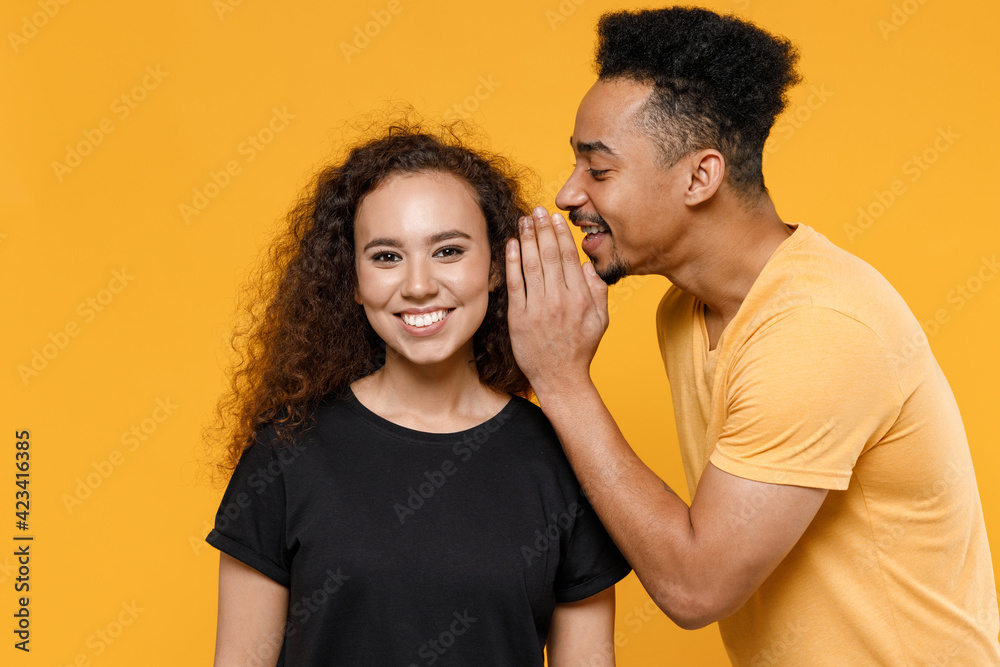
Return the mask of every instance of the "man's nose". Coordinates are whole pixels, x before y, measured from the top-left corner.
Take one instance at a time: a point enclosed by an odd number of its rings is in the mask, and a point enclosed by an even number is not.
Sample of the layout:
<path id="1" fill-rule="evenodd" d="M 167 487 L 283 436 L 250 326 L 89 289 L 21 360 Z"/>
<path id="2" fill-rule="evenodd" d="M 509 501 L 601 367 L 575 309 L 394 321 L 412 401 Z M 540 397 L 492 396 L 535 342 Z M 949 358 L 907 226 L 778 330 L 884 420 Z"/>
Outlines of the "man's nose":
<path id="1" fill-rule="evenodd" d="M 559 191 L 556 196 L 555 203 L 558 208 L 564 210 L 568 210 L 582 206 L 588 201 L 587 195 L 581 185 L 581 169 L 575 169 Z"/>

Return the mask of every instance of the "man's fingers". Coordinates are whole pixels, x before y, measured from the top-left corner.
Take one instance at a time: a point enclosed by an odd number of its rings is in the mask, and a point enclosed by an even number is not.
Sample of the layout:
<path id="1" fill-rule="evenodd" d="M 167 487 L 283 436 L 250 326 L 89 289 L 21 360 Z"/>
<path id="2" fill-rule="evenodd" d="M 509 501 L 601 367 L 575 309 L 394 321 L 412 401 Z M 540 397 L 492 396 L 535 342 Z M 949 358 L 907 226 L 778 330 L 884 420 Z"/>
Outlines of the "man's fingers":
<path id="1" fill-rule="evenodd" d="M 533 218 L 534 228 L 546 292 L 556 294 L 558 288 L 563 288 L 565 284 L 561 262 L 559 243 L 554 232 L 551 220 L 545 207 L 538 206 L 533 211 Z"/>
<path id="2" fill-rule="evenodd" d="M 535 229 L 532 218 L 529 216 L 519 221 L 520 233 L 519 251 L 524 279 L 526 297 L 529 301 L 535 298 L 543 297 L 545 292 L 543 270 L 540 258 Z"/>
<path id="3" fill-rule="evenodd" d="M 604 327 L 606 329 L 609 323 L 608 300 L 608 285 L 600 278 L 591 262 L 587 262 L 583 267 L 583 271 L 590 294 L 598 311 L 599 316 Z"/>
<path id="4" fill-rule="evenodd" d="M 520 314 L 525 308 L 525 294 L 521 262 L 520 245 L 517 239 L 509 239 L 506 248 L 506 278 L 508 297 L 508 317 L 512 314 Z"/>
<path id="5" fill-rule="evenodd" d="M 585 281 L 575 240 L 567 222 L 561 214 L 557 212 L 550 215 L 551 223 L 558 245 L 562 266 L 562 270 L 566 287 L 572 292 L 579 290 L 586 290 Z"/>

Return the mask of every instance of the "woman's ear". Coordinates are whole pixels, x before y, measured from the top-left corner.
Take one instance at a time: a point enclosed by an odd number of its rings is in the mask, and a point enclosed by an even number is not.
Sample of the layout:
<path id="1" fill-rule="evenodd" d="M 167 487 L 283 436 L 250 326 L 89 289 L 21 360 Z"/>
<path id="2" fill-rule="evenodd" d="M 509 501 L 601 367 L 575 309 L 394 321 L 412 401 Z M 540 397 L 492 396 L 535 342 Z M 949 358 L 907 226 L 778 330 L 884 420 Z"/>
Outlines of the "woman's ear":
<path id="1" fill-rule="evenodd" d="M 355 302 L 359 305 L 363 305 L 363 304 L 356 280 L 353 287 L 354 297 Z"/>
<path id="2" fill-rule="evenodd" d="M 504 271 L 495 265 L 491 266 L 489 281 L 489 291 L 494 292 L 504 284 L 505 280 Z"/>

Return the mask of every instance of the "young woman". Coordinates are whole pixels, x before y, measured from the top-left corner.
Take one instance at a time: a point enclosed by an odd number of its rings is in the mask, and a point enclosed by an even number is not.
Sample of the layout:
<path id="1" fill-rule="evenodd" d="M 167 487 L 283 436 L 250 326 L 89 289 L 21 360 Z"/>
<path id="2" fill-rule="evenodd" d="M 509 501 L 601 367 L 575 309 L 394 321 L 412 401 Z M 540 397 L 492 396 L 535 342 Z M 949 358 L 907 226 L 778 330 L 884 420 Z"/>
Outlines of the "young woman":
<path id="1" fill-rule="evenodd" d="M 343 163 L 323 170 L 310 194 L 290 215 L 290 230 L 272 253 L 276 277 L 267 291 L 267 306 L 248 331 L 243 363 L 234 376 L 233 393 L 222 405 L 237 416 L 236 434 L 229 445 L 232 475 L 207 542 L 221 550 L 216 666 L 243 665 L 491 665 L 542 666 L 545 646 L 552 666 L 613 665 L 614 584 L 631 571 L 584 497 L 550 425 L 538 408 L 525 399 L 530 387 L 512 357 L 506 321 L 504 245 L 528 210 L 505 160 L 466 149 L 456 139 L 430 135 L 408 127 L 392 127 L 381 137 L 355 148 Z"/>

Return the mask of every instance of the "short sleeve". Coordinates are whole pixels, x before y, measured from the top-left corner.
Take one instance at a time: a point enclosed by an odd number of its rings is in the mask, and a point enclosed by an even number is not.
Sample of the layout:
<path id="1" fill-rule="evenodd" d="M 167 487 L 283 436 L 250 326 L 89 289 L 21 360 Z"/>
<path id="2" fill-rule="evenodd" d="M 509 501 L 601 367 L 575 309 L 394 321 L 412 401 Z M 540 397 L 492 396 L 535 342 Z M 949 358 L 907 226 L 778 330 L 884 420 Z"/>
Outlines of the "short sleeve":
<path id="1" fill-rule="evenodd" d="M 762 482 L 839 490 L 847 489 L 857 457 L 882 438 L 902 409 L 902 394 L 889 353 L 875 332 L 863 323 L 832 309 L 813 307 L 798 310 L 752 336 L 733 360 L 726 388 L 726 417 L 710 461 L 713 465 L 735 476 Z"/>
<path id="2" fill-rule="evenodd" d="M 286 511 L 283 451 L 272 446 L 267 438 L 259 438 L 243 452 L 224 494 L 216 516 L 214 527 L 205 539 L 209 544 L 252 567 L 284 586 L 289 586 L 291 557 L 284 540 Z"/>
<path id="3" fill-rule="evenodd" d="M 597 515 L 581 490 L 576 501 L 567 508 L 567 515 L 575 518 L 567 548 L 556 574 L 555 583 L 556 600 L 560 603 L 573 602 L 589 597 L 615 584 L 629 574 L 632 568 L 610 538 Z"/>

